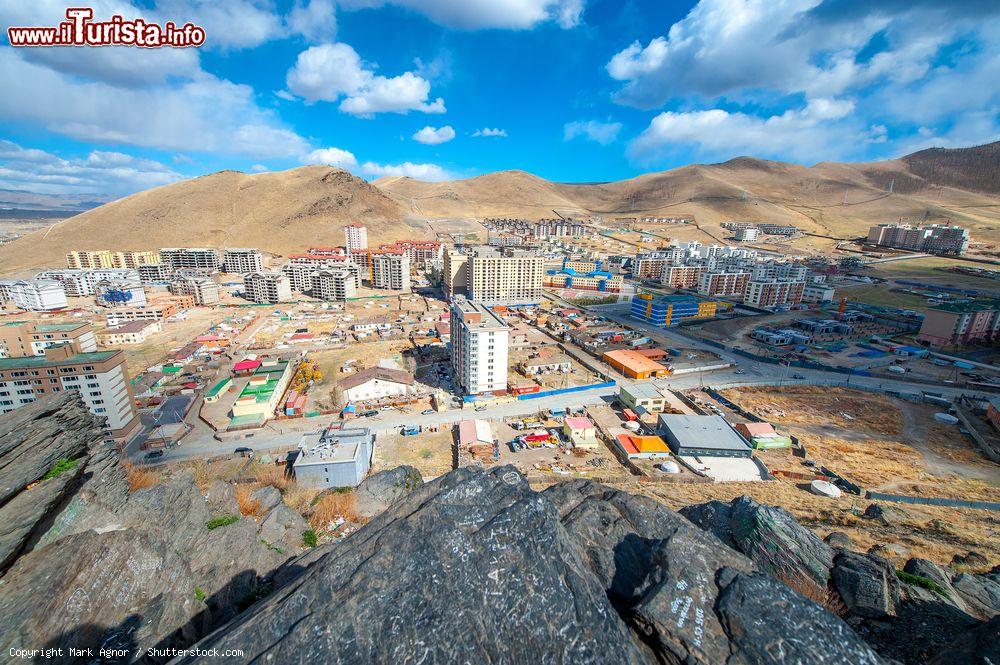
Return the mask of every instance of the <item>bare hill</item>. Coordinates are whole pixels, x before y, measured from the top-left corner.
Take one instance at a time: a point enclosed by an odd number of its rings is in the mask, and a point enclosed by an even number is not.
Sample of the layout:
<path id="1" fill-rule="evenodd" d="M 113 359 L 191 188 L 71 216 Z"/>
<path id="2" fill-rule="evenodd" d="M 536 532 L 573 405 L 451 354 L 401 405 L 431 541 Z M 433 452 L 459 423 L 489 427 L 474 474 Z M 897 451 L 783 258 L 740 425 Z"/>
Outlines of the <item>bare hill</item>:
<path id="1" fill-rule="evenodd" d="M 405 226 L 400 206 L 375 187 L 343 170 L 321 166 L 309 166 L 281 172 L 250 174 L 234 171 L 224 171 L 144 191 L 79 214 L 44 230 L 34 232 L 0 249 L 0 271 L 11 273 L 29 268 L 64 265 L 66 251 L 77 249 L 153 249 L 172 246 L 251 246 L 282 254 L 312 245 L 335 245 L 343 243 L 343 225 L 362 220 L 368 225 L 371 240 L 386 241 L 424 234 L 422 230 Z"/>

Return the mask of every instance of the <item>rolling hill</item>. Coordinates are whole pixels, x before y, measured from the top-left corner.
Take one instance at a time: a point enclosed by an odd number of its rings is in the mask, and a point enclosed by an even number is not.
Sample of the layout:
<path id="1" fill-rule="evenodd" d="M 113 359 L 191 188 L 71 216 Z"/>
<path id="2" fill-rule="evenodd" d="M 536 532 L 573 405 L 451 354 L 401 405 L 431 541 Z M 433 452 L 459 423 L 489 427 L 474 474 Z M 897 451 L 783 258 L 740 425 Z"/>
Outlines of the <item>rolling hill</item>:
<path id="1" fill-rule="evenodd" d="M 894 160 L 866 163 L 820 163 L 810 167 L 745 157 L 708 165 L 693 165 L 608 183 L 569 184 L 552 182 L 523 171 L 503 171 L 461 180 L 431 183 L 404 177 L 385 177 L 370 184 L 342 170 L 318 165 L 255 175 L 225 171 L 145 191 L 90 210 L 0 248 L 0 273 L 9 274 L 31 268 L 62 265 L 65 252 L 72 249 L 143 249 L 170 246 L 254 246 L 281 254 L 311 245 L 341 244 L 344 224 L 363 220 L 374 243 L 431 235 L 425 220 L 436 218 L 475 219 L 492 216 L 516 216 L 535 219 L 564 215 L 597 214 L 605 217 L 658 216 L 693 217 L 697 225 L 676 230 L 678 235 L 716 241 L 728 235 L 720 226 L 727 219 L 792 224 L 811 234 L 792 245 L 799 251 L 828 251 L 838 238 L 862 236 L 871 224 L 908 219 L 925 222 L 950 220 L 971 229 L 975 241 L 1000 244 L 1000 142 L 975 148 L 926 150 Z"/>
<path id="2" fill-rule="evenodd" d="M 426 233 L 426 229 L 413 229 L 400 222 L 404 213 L 398 204 L 378 189 L 344 170 L 320 166 L 308 166 L 287 171 L 256 174 L 224 171 L 147 190 L 95 208 L 40 231 L 33 232 L 0 249 L 0 271 L 9 274 L 31 268 L 65 265 L 65 252 L 75 249 L 151 249 L 174 246 L 254 246 L 280 254 L 311 246 L 343 244 L 343 225 L 363 219 L 374 238 L 392 240 Z"/>

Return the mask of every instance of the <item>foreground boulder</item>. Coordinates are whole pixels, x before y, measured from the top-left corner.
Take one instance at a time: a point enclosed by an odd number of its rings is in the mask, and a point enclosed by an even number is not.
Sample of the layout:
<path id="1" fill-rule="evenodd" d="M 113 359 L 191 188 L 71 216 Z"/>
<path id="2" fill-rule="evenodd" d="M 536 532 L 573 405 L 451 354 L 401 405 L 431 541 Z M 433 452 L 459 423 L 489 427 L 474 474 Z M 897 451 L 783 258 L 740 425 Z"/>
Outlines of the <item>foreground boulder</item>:
<path id="1" fill-rule="evenodd" d="M 409 466 L 400 466 L 393 469 L 377 473 L 365 479 L 354 491 L 357 513 L 363 518 L 370 518 L 381 513 L 398 500 L 407 494 L 423 485 L 423 480 L 420 473 L 416 468 Z"/>
<path id="2" fill-rule="evenodd" d="M 246 613 L 199 643 L 199 649 L 243 649 L 248 662 L 493 662 L 498 663 L 787 662 L 877 663 L 881 660 L 843 621 L 763 572 L 751 562 L 660 504 L 587 481 L 573 481 L 536 494 L 511 466 L 488 470 L 463 468 L 416 488 L 346 540 L 316 552 L 301 574 Z"/>

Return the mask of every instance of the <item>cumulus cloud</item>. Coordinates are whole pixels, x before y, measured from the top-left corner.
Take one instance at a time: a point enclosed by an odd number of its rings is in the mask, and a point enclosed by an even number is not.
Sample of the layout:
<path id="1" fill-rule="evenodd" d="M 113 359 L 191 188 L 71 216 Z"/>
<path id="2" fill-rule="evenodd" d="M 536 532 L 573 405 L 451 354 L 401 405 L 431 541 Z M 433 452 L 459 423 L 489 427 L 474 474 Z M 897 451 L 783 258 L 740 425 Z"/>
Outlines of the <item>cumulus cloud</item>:
<path id="1" fill-rule="evenodd" d="M 474 137 L 501 137 L 506 138 L 508 135 L 506 129 L 496 128 L 490 128 L 477 129 L 473 134 Z"/>
<path id="2" fill-rule="evenodd" d="M 57 195 L 81 194 L 98 196 L 129 194 L 142 189 L 165 184 L 181 179 L 181 175 L 162 163 L 117 152 L 105 151 L 92 151 L 83 159 L 65 159 L 46 151 L 23 147 L 11 141 L 0 140 L 0 189 L 28 190 L 37 193 Z"/>
<path id="3" fill-rule="evenodd" d="M 603 145 L 607 145 L 615 141 L 622 127 L 620 122 L 602 122 L 594 120 L 569 122 L 564 125 L 564 140 L 568 141 L 578 137 L 582 137 L 590 141 Z"/>
<path id="4" fill-rule="evenodd" d="M 306 151 L 307 141 L 285 126 L 271 112 L 257 106 L 252 88 L 227 81 L 203 72 L 192 79 L 137 88 L 117 86 L 101 81 L 90 81 L 56 71 L 42 64 L 27 61 L 12 49 L 0 49 L 0 81 L 17 81 L 0 96 L 0 119 L 21 121 L 39 125 L 50 131 L 84 141 L 125 144 L 171 150 L 218 152 L 222 154 L 240 154 L 259 158 L 292 157 Z"/>
<path id="5" fill-rule="evenodd" d="M 430 82 L 412 72 L 406 72 L 393 78 L 375 74 L 371 66 L 364 62 L 351 46 L 343 43 L 314 45 L 298 55 L 295 65 L 286 74 L 286 83 L 290 92 L 309 102 L 342 100 L 339 106 L 341 111 L 360 116 L 369 116 L 382 112 L 406 113 L 412 110 L 428 113 L 445 113 L 444 100 L 439 98 L 429 102 Z"/>
<path id="6" fill-rule="evenodd" d="M 447 27 L 468 30 L 495 28 L 510 29 L 527 29 L 551 20 L 563 28 L 571 28 L 579 25 L 584 8 L 585 0 L 341 0 L 340 6 L 345 9 L 356 9 L 392 5 L 409 9 L 421 14 L 433 21 Z"/>
<path id="7" fill-rule="evenodd" d="M 334 0 L 309 0 L 305 2 L 297 0 L 287 18 L 287 26 L 294 33 L 300 34 L 307 39 L 313 41 L 321 41 L 330 40 L 336 35 L 336 8 Z"/>
<path id="8" fill-rule="evenodd" d="M 439 128 L 435 128 L 431 126 L 426 126 L 412 135 L 413 140 L 426 145 L 438 145 L 450 141 L 455 138 L 456 134 L 454 130 L 451 126 L 447 125 Z"/>
<path id="9" fill-rule="evenodd" d="M 344 169 L 361 176 L 369 178 L 377 178 L 385 176 L 405 176 L 428 181 L 439 181 L 449 179 L 453 177 L 451 173 L 442 167 L 434 164 L 405 162 L 394 164 L 382 164 L 371 161 L 359 162 L 352 152 L 333 147 L 316 149 L 303 156 L 301 161 L 306 164 L 320 164 L 329 165 Z"/>
<path id="10" fill-rule="evenodd" d="M 655 117 L 647 128 L 629 146 L 630 155 L 642 161 L 654 160 L 679 147 L 695 147 L 703 156 L 726 158 L 742 153 L 758 156 L 789 157 L 805 161 L 816 160 L 816 154 L 839 156 L 850 150 L 848 128 L 839 133 L 816 132 L 815 128 L 822 123 L 847 117 L 853 109 L 853 102 L 828 99 L 815 99 L 800 109 L 791 109 L 781 114 L 764 118 L 737 112 L 731 113 L 721 109 L 686 112 L 664 112 Z"/>

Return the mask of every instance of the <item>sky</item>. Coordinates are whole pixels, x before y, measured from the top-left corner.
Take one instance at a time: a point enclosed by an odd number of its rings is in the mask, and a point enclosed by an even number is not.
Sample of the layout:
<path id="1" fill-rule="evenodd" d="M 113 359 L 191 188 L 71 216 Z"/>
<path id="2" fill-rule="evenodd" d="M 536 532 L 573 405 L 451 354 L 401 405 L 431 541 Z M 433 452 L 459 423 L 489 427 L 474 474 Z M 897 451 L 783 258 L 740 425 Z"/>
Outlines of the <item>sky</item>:
<path id="1" fill-rule="evenodd" d="M 741 154 L 806 164 L 891 158 L 931 146 L 962 147 L 1000 139 L 1000 1 L 987 0 L 697 0 L 291 0 L 0 0 L 0 188 L 100 200 L 224 169 L 258 173 L 320 163 L 341 167 L 369 180 L 392 174 L 432 180 L 470 177 L 497 170 L 520 169 L 559 182 L 601 182 L 694 163 L 720 162 Z M 117 47 L 14 48 L 7 42 L 6 27 L 57 25 L 68 6 L 91 6 L 97 21 L 111 16 L 202 25 L 208 38 L 202 47 L 188 49 Z"/>

